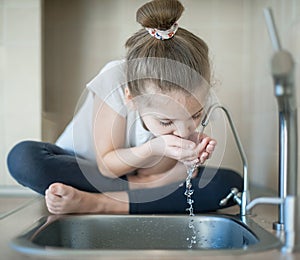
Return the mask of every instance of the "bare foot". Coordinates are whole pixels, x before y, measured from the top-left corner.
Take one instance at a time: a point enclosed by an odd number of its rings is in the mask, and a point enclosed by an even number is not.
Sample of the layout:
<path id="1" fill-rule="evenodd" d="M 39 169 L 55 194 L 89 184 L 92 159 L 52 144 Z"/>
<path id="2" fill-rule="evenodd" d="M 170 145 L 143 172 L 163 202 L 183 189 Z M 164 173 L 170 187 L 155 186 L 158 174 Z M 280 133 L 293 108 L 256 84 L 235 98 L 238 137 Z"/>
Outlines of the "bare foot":
<path id="1" fill-rule="evenodd" d="M 126 194 L 122 193 L 107 193 L 106 195 L 97 193 L 92 193 L 81 191 L 70 186 L 59 183 L 53 183 L 48 188 L 45 193 L 45 198 L 47 207 L 50 213 L 55 214 L 82 213 L 128 213 L 128 206 L 126 202 Z M 120 201 L 113 199 L 116 197 L 124 197 L 125 201 Z"/>
<path id="2" fill-rule="evenodd" d="M 76 189 L 70 186 L 65 185 L 60 183 L 54 183 L 49 186 L 45 193 L 45 198 L 47 207 L 50 213 L 56 214 L 77 213 L 85 213 L 90 212 L 93 207 L 91 205 L 97 204 L 97 199 L 94 195 L 96 194 L 87 193 Z M 91 199 L 87 199 L 88 196 Z"/>

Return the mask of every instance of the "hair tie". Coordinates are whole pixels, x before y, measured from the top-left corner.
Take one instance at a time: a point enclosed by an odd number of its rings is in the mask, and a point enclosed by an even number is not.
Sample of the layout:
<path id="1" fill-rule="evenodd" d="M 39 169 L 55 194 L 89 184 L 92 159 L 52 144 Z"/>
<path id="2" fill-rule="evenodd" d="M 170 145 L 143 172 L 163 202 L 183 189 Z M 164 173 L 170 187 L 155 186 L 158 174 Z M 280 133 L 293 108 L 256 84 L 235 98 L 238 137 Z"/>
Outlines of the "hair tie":
<path id="1" fill-rule="evenodd" d="M 173 24 L 170 29 L 166 30 L 159 30 L 155 28 L 149 28 L 145 27 L 145 28 L 149 33 L 152 36 L 160 40 L 164 40 L 172 38 L 175 34 L 178 28 L 178 24 L 177 22 Z"/>

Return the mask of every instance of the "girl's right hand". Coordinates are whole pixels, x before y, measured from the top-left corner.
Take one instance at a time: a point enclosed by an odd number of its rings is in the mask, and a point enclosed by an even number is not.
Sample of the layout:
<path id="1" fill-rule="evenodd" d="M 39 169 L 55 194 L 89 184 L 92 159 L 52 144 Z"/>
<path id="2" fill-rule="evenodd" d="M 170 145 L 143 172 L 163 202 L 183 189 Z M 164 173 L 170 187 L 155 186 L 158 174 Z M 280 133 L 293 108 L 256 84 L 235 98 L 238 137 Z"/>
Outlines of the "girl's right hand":
<path id="1" fill-rule="evenodd" d="M 198 161 L 199 152 L 195 143 L 192 141 L 181 138 L 174 135 L 162 135 L 151 140 L 147 143 L 150 145 L 151 154 L 157 156 L 168 157 L 176 160 L 182 162 L 190 161 L 191 162 L 196 161 L 194 162 Z"/>

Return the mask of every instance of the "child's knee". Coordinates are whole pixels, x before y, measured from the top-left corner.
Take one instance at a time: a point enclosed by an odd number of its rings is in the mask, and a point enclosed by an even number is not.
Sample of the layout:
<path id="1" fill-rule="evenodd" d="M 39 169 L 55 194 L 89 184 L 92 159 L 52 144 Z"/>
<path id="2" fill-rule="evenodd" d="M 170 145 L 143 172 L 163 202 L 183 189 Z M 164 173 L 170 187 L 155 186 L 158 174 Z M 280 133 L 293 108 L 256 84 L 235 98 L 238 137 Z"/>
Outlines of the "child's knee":
<path id="1" fill-rule="evenodd" d="M 34 156 L 33 149 L 34 145 L 35 146 L 36 142 L 32 141 L 22 141 L 14 146 L 9 153 L 7 157 L 7 164 L 10 174 L 17 180 L 19 180 L 26 171 L 26 169 L 32 165 L 33 161 L 32 156 Z"/>

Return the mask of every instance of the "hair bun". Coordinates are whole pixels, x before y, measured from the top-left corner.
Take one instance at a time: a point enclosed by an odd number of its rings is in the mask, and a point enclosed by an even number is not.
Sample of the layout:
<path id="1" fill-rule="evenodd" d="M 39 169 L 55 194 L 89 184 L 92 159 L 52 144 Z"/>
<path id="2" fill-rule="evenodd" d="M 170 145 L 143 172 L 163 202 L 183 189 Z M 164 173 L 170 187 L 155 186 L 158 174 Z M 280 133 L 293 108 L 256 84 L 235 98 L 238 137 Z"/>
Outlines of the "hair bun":
<path id="1" fill-rule="evenodd" d="M 161 30 L 167 30 L 177 21 L 178 21 L 181 16 L 184 9 L 183 5 L 179 1 L 175 0 L 154 0 L 147 3 L 142 6 L 137 10 L 136 17 L 137 22 L 141 24 L 143 27 L 154 28 Z"/>

